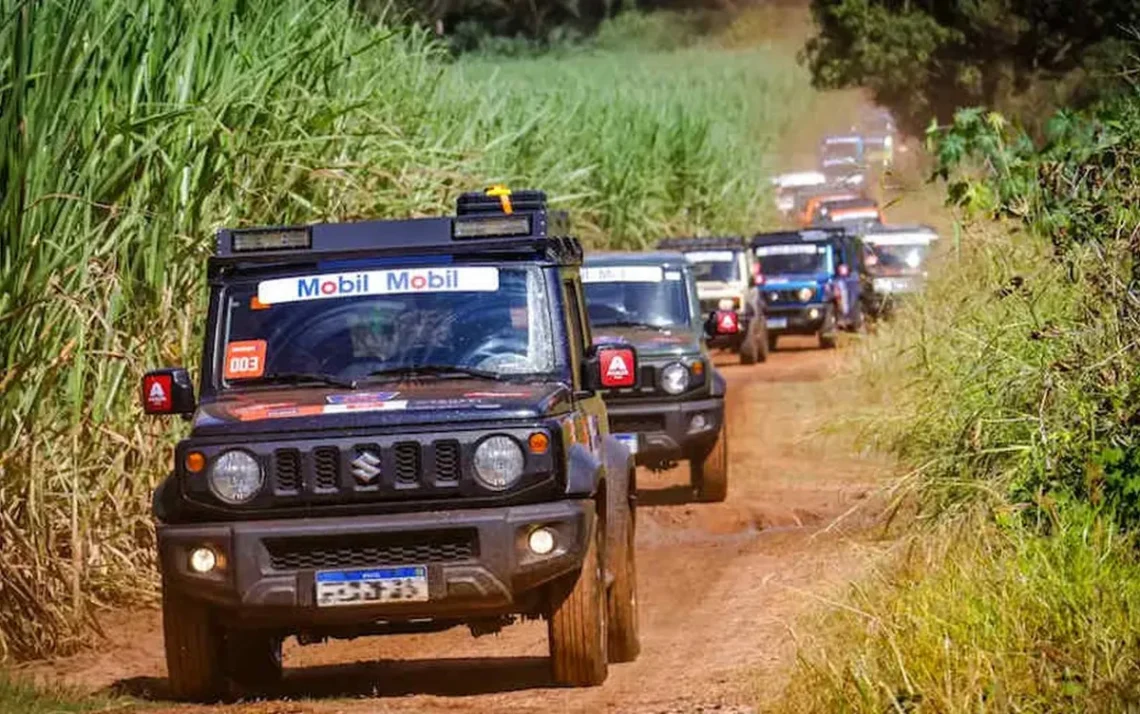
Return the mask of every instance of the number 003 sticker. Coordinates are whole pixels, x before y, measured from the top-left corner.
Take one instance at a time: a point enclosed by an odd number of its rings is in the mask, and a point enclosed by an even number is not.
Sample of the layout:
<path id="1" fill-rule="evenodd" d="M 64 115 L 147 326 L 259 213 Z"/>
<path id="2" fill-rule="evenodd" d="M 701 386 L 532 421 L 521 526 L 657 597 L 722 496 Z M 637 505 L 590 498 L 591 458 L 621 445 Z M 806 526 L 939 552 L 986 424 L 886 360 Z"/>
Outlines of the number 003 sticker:
<path id="1" fill-rule="evenodd" d="M 266 351 L 266 340 L 249 340 L 228 343 L 225 356 L 224 375 L 225 379 L 245 379 L 261 377 L 264 372 Z"/>

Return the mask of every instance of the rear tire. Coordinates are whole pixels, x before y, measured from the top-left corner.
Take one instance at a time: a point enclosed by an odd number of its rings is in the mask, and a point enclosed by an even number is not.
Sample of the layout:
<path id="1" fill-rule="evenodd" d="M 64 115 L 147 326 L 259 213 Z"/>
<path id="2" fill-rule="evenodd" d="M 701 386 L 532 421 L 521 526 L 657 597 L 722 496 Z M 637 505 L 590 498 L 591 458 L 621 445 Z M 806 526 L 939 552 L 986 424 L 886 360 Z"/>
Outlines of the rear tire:
<path id="1" fill-rule="evenodd" d="M 225 639 L 223 631 L 207 605 L 180 595 L 164 582 L 162 597 L 164 642 L 169 684 L 172 697 L 179 700 L 208 702 L 217 700 L 224 692 L 225 683 L 224 672 Z"/>
<path id="2" fill-rule="evenodd" d="M 690 467 L 693 486 L 698 500 L 705 502 L 721 502 L 725 500 L 727 495 L 728 473 L 728 465 L 726 425 L 723 425 L 712 448 L 699 460 L 695 459 L 690 461 Z"/>
<path id="3" fill-rule="evenodd" d="M 608 673 L 606 606 L 606 591 L 603 573 L 604 530 L 600 517 L 597 521 L 580 573 L 556 582 L 551 589 L 550 612 L 548 618 L 548 635 L 553 679 L 560 685 L 577 687 L 596 686 L 604 682 Z"/>
<path id="4" fill-rule="evenodd" d="M 612 536 L 607 553 L 607 565 L 615 576 L 607 596 L 608 636 L 608 661 L 612 663 L 630 662 L 636 659 L 640 651 L 638 619 L 635 544 L 635 528 L 636 514 L 633 504 L 626 500 L 608 520 L 607 529 Z"/>
<path id="5" fill-rule="evenodd" d="M 829 306 L 826 311 L 819 335 L 819 344 L 822 349 L 832 349 L 836 347 L 838 338 L 837 333 L 838 326 L 834 308 Z"/>

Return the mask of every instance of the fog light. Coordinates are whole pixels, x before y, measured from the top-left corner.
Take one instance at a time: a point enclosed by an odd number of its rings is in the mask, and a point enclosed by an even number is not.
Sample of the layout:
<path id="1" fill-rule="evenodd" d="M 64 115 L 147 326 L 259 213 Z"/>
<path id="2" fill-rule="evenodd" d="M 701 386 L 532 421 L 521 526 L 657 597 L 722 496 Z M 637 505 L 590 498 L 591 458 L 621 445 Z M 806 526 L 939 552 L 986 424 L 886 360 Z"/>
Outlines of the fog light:
<path id="1" fill-rule="evenodd" d="M 695 414 L 690 421 L 689 432 L 695 432 L 708 428 L 709 422 L 703 414 Z"/>
<path id="2" fill-rule="evenodd" d="M 190 567 L 193 571 L 201 574 L 207 573 L 213 570 L 217 563 L 217 557 L 215 553 L 212 549 L 204 547 L 194 549 L 191 553 L 189 562 Z"/>
<path id="3" fill-rule="evenodd" d="M 528 540 L 528 546 L 531 551 L 538 555 L 546 555 L 552 552 L 555 546 L 555 539 L 554 534 L 549 528 L 538 528 L 530 533 Z"/>
<path id="4" fill-rule="evenodd" d="M 810 309 L 808 314 L 810 319 L 814 320 L 819 318 L 820 314 L 817 308 Z"/>

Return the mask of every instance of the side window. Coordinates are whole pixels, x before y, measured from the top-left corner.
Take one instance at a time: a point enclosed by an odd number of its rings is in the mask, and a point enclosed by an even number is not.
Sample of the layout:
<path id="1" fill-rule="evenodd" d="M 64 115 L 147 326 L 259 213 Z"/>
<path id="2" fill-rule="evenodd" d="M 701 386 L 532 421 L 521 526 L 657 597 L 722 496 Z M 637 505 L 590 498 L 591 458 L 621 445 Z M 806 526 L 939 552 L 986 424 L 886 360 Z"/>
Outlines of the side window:
<path id="1" fill-rule="evenodd" d="M 571 349 L 571 364 L 575 387 L 579 386 L 582 364 L 582 357 L 587 345 L 586 340 L 589 335 L 588 328 L 583 319 L 584 313 L 579 285 L 576 281 L 567 279 L 563 281 L 565 307 L 566 305 L 566 321 L 569 332 L 569 342 Z"/>

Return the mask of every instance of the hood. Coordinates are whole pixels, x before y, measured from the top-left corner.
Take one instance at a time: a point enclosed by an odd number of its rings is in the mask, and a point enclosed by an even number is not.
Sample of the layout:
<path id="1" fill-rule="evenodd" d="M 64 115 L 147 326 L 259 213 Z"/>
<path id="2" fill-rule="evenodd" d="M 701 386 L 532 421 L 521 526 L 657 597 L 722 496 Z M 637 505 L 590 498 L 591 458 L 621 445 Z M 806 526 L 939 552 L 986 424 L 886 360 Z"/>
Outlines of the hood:
<path id="1" fill-rule="evenodd" d="M 649 359 L 697 353 L 701 350 L 700 336 L 698 332 L 686 328 L 674 327 L 663 330 L 641 327 L 598 326 L 594 331 L 593 343 L 612 342 L 626 342 L 637 348 L 639 359 L 644 362 Z"/>
<path id="2" fill-rule="evenodd" d="M 815 287 L 830 280 L 831 276 L 826 273 L 789 274 L 765 275 L 765 281 L 760 290 L 788 290 L 803 287 Z"/>
<path id="3" fill-rule="evenodd" d="M 297 387 L 227 394 L 199 406 L 193 421 L 192 436 L 330 429 L 345 429 L 450 422 L 537 418 L 550 414 L 570 398 L 569 387 L 561 382 L 527 383 L 504 383 L 473 379 L 432 379 L 367 385 L 354 390 L 324 387 Z"/>

